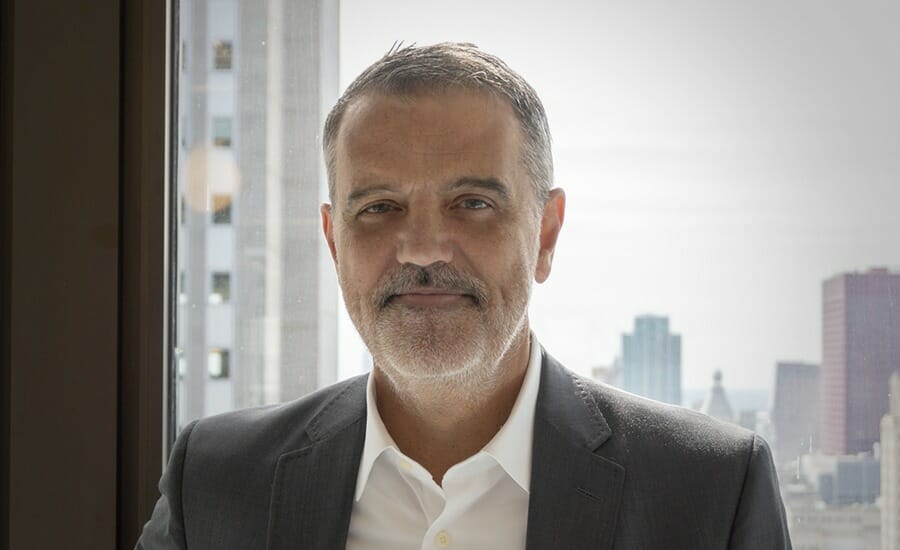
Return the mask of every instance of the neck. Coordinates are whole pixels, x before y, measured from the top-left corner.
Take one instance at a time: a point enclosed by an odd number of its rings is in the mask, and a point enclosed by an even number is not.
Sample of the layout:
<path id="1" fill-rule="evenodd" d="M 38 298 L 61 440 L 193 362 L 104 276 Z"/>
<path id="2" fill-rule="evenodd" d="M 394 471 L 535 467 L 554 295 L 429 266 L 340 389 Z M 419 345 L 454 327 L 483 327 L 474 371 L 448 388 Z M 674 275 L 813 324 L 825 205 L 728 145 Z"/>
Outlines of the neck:
<path id="1" fill-rule="evenodd" d="M 440 383 L 390 379 L 377 365 L 373 372 L 375 383 L 378 409 L 386 428 L 402 452 L 428 469 L 439 486 L 447 469 L 480 451 L 496 434 L 507 420 L 519 394 L 528 366 L 530 351 L 529 333 L 526 328 L 496 365 L 482 365 L 482 371 L 497 374 L 468 387 L 444 381 Z"/>

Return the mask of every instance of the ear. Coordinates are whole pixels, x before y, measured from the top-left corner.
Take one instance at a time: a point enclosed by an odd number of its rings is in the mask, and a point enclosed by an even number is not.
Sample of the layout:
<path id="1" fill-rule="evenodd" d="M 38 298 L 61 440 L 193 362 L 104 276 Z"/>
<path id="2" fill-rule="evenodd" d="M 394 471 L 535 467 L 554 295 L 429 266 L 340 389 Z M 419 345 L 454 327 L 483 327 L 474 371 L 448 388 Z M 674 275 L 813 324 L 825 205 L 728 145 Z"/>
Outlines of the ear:
<path id="1" fill-rule="evenodd" d="M 541 220 L 540 235 L 540 246 L 535 273 L 535 282 L 542 283 L 548 279 L 551 271 L 553 256 L 558 237 L 564 220 L 565 212 L 565 193 L 560 187 L 550 191 L 549 198 L 545 204 Z"/>
<path id="2" fill-rule="evenodd" d="M 335 264 L 337 266 L 337 258 L 334 237 L 334 222 L 332 210 L 332 206 L 327 203 L 323 203 L 320 208 L 320 211 L 323 233 Z"/>

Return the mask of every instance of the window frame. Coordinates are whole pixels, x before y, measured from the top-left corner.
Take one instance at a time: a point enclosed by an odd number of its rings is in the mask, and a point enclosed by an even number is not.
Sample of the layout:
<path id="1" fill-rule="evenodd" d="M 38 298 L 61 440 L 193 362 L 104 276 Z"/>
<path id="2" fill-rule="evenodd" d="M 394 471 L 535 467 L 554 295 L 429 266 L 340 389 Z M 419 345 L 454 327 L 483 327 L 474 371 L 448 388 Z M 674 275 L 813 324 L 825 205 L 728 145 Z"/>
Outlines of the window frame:
<path id="1" fill-rule="evenodd" d="M 170 276 L 171 212 L 178 212 L 169 193 L 171 166 L 168 152 L 172 125 L 169 67 L 174 66 L 170 41 L 177 33 L 172 0 L 74 0 L 62 4 L 28 0 L 11 0 L 0 7 L 0 263 L 0 479 L 0 550 L 29 547 L 92 549 L 132 548 L 158 497 L 157 484 L 175 434 L 171 431 L 174 409 L 166 400 L 171 388 L 172 295 L 176 278 Z M 47 148 L 59 152 L 47 163 Z"/>
<path id="2" fill-rule="evenodd" d="M 123 44 L 122 173 L 122 277 L 120 329 L 120 357 L 119 466 L 121 470 L 118 497 L 118 549 L 133 548 L 142 527 L 149 518 L 159 494 L 157 485 L 175 438 L 175 424 L 174 375 L 175 358 L 171 344 L 175 339 L 174 313 L 177 279 L 174 262 L 178 220 L 173 215 L 179 208 L 177 197 L 169 187 L 175 176 L 171 144 L 177 143 L 175 118 L 177 97 L 172 69 L 179 67 L 178 51 L 172 46 L 172 39 L 179 36 L 176 3 L 172 0 L 157 1 L 123 0 L 125 15 L 122 19 Z"/>

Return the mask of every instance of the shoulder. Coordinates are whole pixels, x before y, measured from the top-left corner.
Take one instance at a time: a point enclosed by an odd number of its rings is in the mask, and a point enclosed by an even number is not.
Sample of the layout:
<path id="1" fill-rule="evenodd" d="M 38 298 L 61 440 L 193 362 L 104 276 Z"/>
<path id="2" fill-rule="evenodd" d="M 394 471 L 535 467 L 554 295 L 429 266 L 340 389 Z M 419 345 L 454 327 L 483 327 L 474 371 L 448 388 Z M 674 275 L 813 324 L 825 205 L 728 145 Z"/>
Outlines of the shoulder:
<path id="1" fill-rule="evenodd" d="M 754 433 L 739 426 L 721 421 L 699 412 L 682 407 L 658 402 L 629 393 L 617 388 L 587 380 L 581 378 L 581 383 L 591 392 L 601 412 L 608 422 L 613 433 L 629 439 L 633 444 L 642 443 L 685 452 L 719 455 L 748 451 L 753 444 Z"/>
<path id="2" fill-rule="evenodd" d="M 570 439 L 587 444 L 594 456 L 617 465 L 622 477 L 618 535 L 621 547 L 724 547 L 783 548 L 781 541 L 786 540 L 785 522 L 775 473 L 768 447 L 762 438 L 750 431 L 685 408 L 656 402 L 582 377 L 566 369 L 549 356 L 545 356 L 546 373 L 541 376 L 546 392 L 541 411 L 556 432 L 571 435 Z"/>
<path id="3" fill-rule="evenodd" d="M 332 385 L 292 401 L 280 404 L 243 409 L 203 418 L 189 425 L 184 431 L 185 437 L 189 437 L 188 454 L 214 449 L 216 455 L 222 457 L 242 455 L 255 455 L 257 459 L 265 457 L 276 459 L 280 454 L 301 448 L 326 437 L 331 432 L 365 418 L 365 399 L 366 375 L 361 375 Z"/>
<path id="4" fill-rule="evenodd" d="M 543 367 L 547 369 L 541 381 L 547 386 L 546 406 L 554 412 L 547 415 L 560 417 L 558 411 L 566 411 L 563 421 L 569 424 L 579 422 L 591 425 L 591 429 L 600 436 L 589 439 L 602 443 L 603 453 L 615 458 L 617 462 L 641 463 L 645 460 L 656 461 L 661 455 L 672 461 L 705 461 L 720 461 L 724 456 L 748 460 L 755 446 L 766 444 L 752 432 L 736 425 L 720 421 L 699 412 L 682 407 L 658 402 L 583 377 L 565 368 L 548 354 Z"/>

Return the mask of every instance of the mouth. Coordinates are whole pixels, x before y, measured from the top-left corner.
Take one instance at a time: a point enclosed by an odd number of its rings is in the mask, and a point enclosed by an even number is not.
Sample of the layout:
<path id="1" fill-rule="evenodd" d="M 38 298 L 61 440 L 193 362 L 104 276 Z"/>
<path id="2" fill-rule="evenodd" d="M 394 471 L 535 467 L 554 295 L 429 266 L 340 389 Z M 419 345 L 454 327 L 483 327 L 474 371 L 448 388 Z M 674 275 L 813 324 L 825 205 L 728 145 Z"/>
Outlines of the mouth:
<path id="1" fill-rule="evenodd" d="M 474 300 L 471 295 L 456 291 L 447 289 L 429 288 L 420 288 L 392 295 L 387 302 L 408 307 L 421 308 L 450 308 L 473 304 Z"/>

